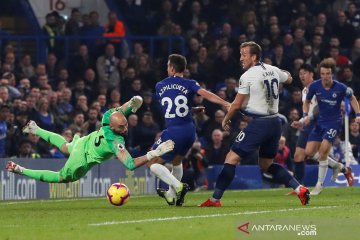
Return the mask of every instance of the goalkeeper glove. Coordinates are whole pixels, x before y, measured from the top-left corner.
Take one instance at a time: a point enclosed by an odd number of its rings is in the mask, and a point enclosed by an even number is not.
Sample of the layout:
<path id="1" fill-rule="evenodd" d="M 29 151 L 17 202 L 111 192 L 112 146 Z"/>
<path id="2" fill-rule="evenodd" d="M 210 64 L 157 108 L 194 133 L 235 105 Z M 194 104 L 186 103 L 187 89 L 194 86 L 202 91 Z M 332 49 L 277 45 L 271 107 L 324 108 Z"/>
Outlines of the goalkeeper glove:
<path id="1" fill-rule="evenodd" d="M 171 140 L 167 140 L 167 141 L 160 144 L 155 150 L 150 150 L 152 151 L 147 152 L 146 156 L 148 160 L 150 160 L 157 157 L 164 155 L 164 154 L 169 152 L 173 150 L 174 148 L 174 142 Z"/>
<path id="2" fill-rule="evenodd" d="M 130 101 L 130 107 L 132 108 L 132 112 L 135 113 L 141 106 L 143 102 L 143 100 L 141 96 L 135 96 L 131 98 Z"/>

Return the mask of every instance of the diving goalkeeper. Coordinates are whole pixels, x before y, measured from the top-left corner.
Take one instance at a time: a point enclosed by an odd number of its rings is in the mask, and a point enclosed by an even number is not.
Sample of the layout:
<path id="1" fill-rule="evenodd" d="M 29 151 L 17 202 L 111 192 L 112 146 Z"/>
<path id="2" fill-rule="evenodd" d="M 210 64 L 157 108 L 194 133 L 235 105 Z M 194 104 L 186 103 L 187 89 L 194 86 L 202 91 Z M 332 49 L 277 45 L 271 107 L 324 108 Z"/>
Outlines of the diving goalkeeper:
<path id="1" fill-rule="evenodd" d="M 102 127 L 97 131 L 93 132 L 86 136 L 80 138 L 78 135 L 75 135 L 73 140 L 70 144 L 59 134 L 53 133 L 40 128 L 34 121 L 29 121 L 22 131 L 26 133 L 34 134 L 57 147 L 65 154 L 70 155 L 64 166 L 61 170 L 57 172 L 46 170 L 39 170 L 27 169 L 11 161 L 8 162 L 6 168 L 10 172 L 27 176 L 31 178 L 45 182 L 63 183 L 76 181 L 85 175 L 94 165 L 99 164 L 109 159 L 114 155 L 124 164 L 127 169 L 132 170 L 143 165 L 152 159 L 160 156 L 174 149 L 174 143 L 170 140 L 161 144 L 154 150 L 150 151 L 145 155 L 134 159 L 125 148 L 124 136 L 127 136 L 128 126 L 126 117 L 132 112 L 135 113 L 140 107 L 143 101 L 140 96 L 135 96 L 120 107 L 111 109 L 104 113 L 102 120 Z"/>

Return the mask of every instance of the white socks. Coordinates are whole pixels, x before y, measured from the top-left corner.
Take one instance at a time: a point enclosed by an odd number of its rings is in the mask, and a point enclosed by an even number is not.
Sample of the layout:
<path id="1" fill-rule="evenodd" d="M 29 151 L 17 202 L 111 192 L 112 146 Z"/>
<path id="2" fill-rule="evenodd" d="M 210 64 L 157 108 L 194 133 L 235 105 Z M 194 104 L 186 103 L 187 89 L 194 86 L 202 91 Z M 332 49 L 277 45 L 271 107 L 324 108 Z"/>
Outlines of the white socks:
<path id="1" fill-rule="evenodd" d="M 318 185 L 322 186 L 324 182 L 327 172 L 328 168 L 328 160 L 319 160 L 318 178 L 317 186 Z"/>
<path id="2" fill-rule="evenodd" d="M 174 166 L 173 164 L 172 171 L 172 175 L 179 181 L 181 181 L 183 174 L 183 168 L 181 163 L 180 165 Z M 167 192 L 167 195 L 170 197 L 174 197 L 176 196 L 176 192 L 175 189 L 169 186 L 169 188 Z"/>
<path id="3" fill-rule="evenodd" d="M 181 182 L 174 177 L 166 167 L 160 164 L 156 163 L 155 163 L 150 166 L 151 173 L 152 172 L 159 178 L 170 186 L 175 188 L 179 188 L 181 186 Z"/>
<path id="4" fill-rule="evenodd" d="M 173 167 L 172 174 L 177 180 L 181 181 L 183 174 L 183 169 L 182 162 L 180 165 L 174 166 Z"/>

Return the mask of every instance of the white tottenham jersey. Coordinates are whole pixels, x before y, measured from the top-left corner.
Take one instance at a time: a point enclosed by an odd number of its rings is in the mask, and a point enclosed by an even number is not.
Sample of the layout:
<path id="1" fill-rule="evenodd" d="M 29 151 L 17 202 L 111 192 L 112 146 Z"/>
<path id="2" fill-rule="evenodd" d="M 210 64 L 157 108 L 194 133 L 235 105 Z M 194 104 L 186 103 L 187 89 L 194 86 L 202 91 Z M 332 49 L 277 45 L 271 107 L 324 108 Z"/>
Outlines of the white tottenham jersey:
<path id="1" fill-rule="evenodd" d="M 243 110 L 247 113 L 261 115 L 270 115 L 278 113 L 279 97 L 279 84 L 284 82 L 288 79 L 288 75 L 277 67 L 262 63 L 263 64 L 258 64 L 250 68 L 240 77 L 238 94 L 248 94 L 249 96 L 248 102 L 243 105 Z"/>
<path id="2" fill-rule="evenodd" d="M 316 110 L 317 108 L 317 102 L 316 95 L 314 95 L 310 103 L 310 105 L 308 115 L 310 119 L 313 119 L 315 114 L 316 116 L 318 111 Z M 307 93 L 308 93 L 308 89 L 309 88 L 305 87 L 304 88 L 302 91 L 302 102 L 305 102 Z"/>

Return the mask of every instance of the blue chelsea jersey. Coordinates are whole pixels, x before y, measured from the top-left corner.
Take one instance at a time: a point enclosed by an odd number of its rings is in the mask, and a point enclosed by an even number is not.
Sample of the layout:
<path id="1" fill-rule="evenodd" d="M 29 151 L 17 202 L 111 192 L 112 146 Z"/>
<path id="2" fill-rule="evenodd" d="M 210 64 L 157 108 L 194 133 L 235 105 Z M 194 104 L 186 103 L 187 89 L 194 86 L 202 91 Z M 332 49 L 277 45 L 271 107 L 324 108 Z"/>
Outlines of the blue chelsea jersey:
<path id="1" fill-rule="evenodd" d="M 329 89 L 325 89 L 322 84 L 321 80 L 316 80 L 309 86 L 309 90 L 306 98 L 309 102 L 315 94 L 318 103 L 319 109 L 319 115 L 318 122 L 322 123 L 327 122 L 332 122 L 341 121 L 342 118 L 340 106 L 345 97 L 351 98 L 353 92 L 348 90 L 347 86 L 333 79 L 333 84 Z"/>
<path id="2" fill-rule="evenodd" d="M 193 97 L 201 87 L 195 80 L 187 79 L 180 77 L 175 76 L 171 76 L 164 79 L 156 84 L 156 97 L 161 105 L 164 115 L 167 128 L 168 127 L 186 124 L 192 122 L 192 115 L 191 111 L 192 101 Z"/>

